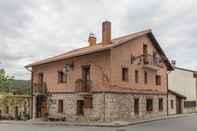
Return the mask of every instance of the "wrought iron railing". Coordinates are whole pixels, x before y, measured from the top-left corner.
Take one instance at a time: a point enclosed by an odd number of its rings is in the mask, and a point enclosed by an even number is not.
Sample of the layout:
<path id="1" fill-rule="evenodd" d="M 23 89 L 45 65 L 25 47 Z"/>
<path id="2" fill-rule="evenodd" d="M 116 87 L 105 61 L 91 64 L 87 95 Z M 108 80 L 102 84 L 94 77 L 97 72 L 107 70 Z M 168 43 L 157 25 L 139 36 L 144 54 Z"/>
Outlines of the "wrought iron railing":
<path id="1" fill-rule="evenodd" d="M 91 80 L 87 80 L 79 79 L 75 81 L 75 91 L 78 92 L 87 92 L 85 93 L 90 92 L 91 92 L 92 88 L 92 81 Z"/>
<path id="2" fill-rule="evenodd" d="M 162 59 L 157 57 L 151 56 L 153 55 L 145 54 L 147 55 L 142 55 L 142 58 L 143 64 L 147 65 L 151 65 L 161 67 Z"/>
<path id="3" fill-rule="evenodd" d="M 47 94 L 47 86 L 46 82 L 42 83 L 34 83 L 33 86 L 33 93 L 36 94 Z"/>

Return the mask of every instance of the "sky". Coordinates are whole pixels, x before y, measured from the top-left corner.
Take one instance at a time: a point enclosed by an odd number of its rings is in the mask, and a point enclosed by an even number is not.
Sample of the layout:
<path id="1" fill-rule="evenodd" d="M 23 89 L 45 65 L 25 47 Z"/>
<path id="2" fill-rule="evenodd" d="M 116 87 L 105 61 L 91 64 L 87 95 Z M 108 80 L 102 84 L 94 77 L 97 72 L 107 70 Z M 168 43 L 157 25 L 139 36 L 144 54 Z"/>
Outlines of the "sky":
<path id="1" fill-rule="evenodd" d="M 89 33 L 93 33 L 97 36 L 98 43 L 101 39 L 101 23 L 106 20 L 112 21 L 112 38 L 138 31 L 151 28 L 164 51 L 170 60 L 176 60 L 177 66 L 197 70 L 197 21 L 197 0 L 161 0 L 123 0 L 119 1 L 111 0 L 0 0 L 0 68 L 5 68 L 9 75 L 15 76 L 16 79 L 30 79 L 30 72 L 25 69 L 24 66 L 33 62 L 63 53 L 67 51 L 88 45 L 87 42 Z"/>

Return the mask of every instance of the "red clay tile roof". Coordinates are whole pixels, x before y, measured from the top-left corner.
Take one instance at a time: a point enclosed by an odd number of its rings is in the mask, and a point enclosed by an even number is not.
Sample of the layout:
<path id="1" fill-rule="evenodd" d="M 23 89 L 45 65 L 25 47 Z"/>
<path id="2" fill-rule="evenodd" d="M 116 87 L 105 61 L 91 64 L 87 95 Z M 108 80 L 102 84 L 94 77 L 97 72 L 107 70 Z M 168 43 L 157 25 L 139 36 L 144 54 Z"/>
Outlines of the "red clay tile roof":
<path id="1" fill-rule="evenodd" d="M 186 99 L 186 96 L 183 95 L 172 90 L 168 89 L 168 92 L 173 94 L 178 97 L 185 99 Z"/>
<path id="2" fill-rule="evenodd" d="M 124 36 L 113 39 L 112 38 L 112 43 L 108 45 L 103 45 L 100 43 L 96 45 L 92 46 L 89 46 L 73 50 L 63 54 L 53 57 L 36 62 L 33 63 L 26 66 L 24 67 L 30 67 L 34 66 L 48 63 L 53 62 L 70 58 L 79 56 L 93 53 L 102 51 L 107 50 L 120 45 L 126 43 L 128 41 L 144 35 L 151 34 L 152 37 L 154 37 L 152 33 L 151 29 L 150 29 L 139 32 L 135 33 L 134 33 Z M 157 42 L 157 46 L 160 51 L 161 52 L 163 56 L 167 58 L 164 53 L 160 47 L 158 43 Z M 167 60 L 167 65 L 170 66 L 172 65 Z"/>

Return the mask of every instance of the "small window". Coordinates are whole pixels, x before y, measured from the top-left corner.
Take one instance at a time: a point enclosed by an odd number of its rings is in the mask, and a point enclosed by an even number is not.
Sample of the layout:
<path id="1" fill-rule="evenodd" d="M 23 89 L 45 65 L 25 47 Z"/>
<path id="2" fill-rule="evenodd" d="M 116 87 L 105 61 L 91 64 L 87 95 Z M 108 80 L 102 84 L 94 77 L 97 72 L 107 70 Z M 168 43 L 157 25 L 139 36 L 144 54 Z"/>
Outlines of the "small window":
<path id="1" fill-rule="evenodd" d="M 161 97 L 159 100 L 159 111 L 163 111 L 163 99 Z"/>
<path id="2" fill-rule="evenodd" d="M 156 83 L 156 85 L 161 85 L 161 76 L 160 75 L 156 75 L 155 81 Z"/>
<path id="3" fill-rule="evenodd" d="M 128 81 L 128 76 L 129 78 L 128 73 L 128 68 L 122 68 L 122 81 Z"/>
<path id="4" fill-rule="evenodd" d="M 135 98 L 134 101 L 134 111 L 135 115 L 138 115 L 139 113 L 139 98 Z"/>
<path id="5" fill-rule="evenodd" d="M 58 83 L 66 83 L 67 81 L 67 73 L 65 73 L 62 71 L 58 71 Z"/>
<path id="6" fill-rule="evenodd" d="M 139 81 L 139 74 L 137 70 L 135 70 L 135 83 L 138 83 Z"/>
<path id="7" fill-rule="evenodd" d="M 144 84 L 148 84 L 148 73 L 146 72 L 144 72 Z"/>
<path id="8" fill-rule="evenodd" d="M 59 100 L 58 103 L 58 113 L 63 113 L 63 112 L 64 106 L 63 108 L 64 104 L 63 106 L 63 100 Z"/>
<path id="9" fill-rule="evenodd" d="M 130 63 L 133 64 L 134 63 L 134 59 L 135 59 L 133 55 L 131 53 Z"/>
<path id="10" fill-rule="evenodd" d="M 174 109 L 174 102 L 175 101 L 171 100 L 171 109 Z"/>
<path id="11" fill-rule="evenodd" d="M 85 96 L 84 101 L 84 108 L 93 108 L 93 100 L 92 96 Z"/>
<path id="12" fill-rule="evenodd" d="M 146 102 L 146 111 L 148 112 L 152 112 L 153 110 L 153 99 L 147 99 Z"/>

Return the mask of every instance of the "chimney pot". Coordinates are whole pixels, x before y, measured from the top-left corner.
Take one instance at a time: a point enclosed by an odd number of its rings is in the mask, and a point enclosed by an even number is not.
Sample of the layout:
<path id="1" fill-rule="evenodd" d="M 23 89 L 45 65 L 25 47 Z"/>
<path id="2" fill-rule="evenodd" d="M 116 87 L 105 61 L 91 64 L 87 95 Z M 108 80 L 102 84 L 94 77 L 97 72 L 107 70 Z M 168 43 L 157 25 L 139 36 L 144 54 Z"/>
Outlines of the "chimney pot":
<path id="1" fill-rule="evenodd" d="M 104 21 L 102 24 L 102 41 L 103 45 L 106 45 L 111 43 L 111 22 L 109 21 Z"/>
<path id="2" fill-rule="evenodd" d="M 92 33 L 90 33 L 89 36 L 88 41 L 91 47 L 92 46 L 96 45 L 96 36 Z"/>

